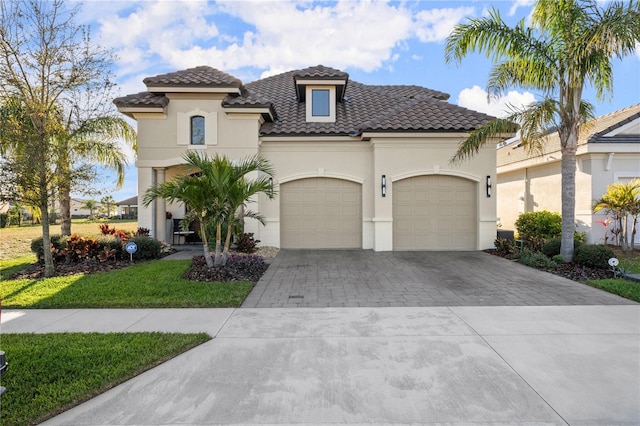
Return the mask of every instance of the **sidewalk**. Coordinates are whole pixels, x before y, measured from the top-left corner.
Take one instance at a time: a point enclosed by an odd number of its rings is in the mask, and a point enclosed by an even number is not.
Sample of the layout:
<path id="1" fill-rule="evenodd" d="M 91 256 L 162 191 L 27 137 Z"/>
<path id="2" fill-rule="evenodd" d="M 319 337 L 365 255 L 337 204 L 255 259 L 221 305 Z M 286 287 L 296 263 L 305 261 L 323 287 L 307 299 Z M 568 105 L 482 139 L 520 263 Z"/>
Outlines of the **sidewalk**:
<path id="1" fill-rule="evenodd" d="M 338 308 L 258 309 L 198 309 L 2 311 L 2 332 L 133 331 L 205 331 L 216 338 L 44 423 L 48 425 L 269 424 L 497 424 L 640 424 L 640 305 L 616 306 Z"/>

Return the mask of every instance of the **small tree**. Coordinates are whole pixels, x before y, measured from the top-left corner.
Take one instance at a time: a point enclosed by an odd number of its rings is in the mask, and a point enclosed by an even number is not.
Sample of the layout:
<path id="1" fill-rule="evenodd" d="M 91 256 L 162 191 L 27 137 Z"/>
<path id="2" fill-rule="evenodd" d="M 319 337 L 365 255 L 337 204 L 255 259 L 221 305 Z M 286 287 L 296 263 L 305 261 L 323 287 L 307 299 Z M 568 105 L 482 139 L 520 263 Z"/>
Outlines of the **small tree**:
<path id="1" fill-rule="evenodd" d="M 107 217 L 111 217 L 116 203 L 115 199 L 110 195 L 103 197 L 100 202 L 101 204 L 105 210 Z"/>
<path id="2" fill-rule="evenodd" d="M 637 230 L 638 217 L 640 214 L 640 180 L 635 180 L 628 183 L 617 183 L 608 186 L 607 191 L 602 197 L 594 203 L 593 212 L 603 211 L 608 215 L 612 216 L 618 227 L 619 234 L 617 240 L 623 251 L 627 251 L 630 247 L 632 250 L 635 245 L 635 237 Z M 631 220 L 631 241 L 629 245 L 629 238 L 628 231 L 630 218 Z"/>
<path id="3" fill-rule="evenodd" d="M 93 218 L 94 214 L 94 211 L 98 205 L 98 201 L 90 199 L 89 200 L 85 200 L 82 205 L 82 207 L 88 209 L 90 212 L 90 218 Z"/>

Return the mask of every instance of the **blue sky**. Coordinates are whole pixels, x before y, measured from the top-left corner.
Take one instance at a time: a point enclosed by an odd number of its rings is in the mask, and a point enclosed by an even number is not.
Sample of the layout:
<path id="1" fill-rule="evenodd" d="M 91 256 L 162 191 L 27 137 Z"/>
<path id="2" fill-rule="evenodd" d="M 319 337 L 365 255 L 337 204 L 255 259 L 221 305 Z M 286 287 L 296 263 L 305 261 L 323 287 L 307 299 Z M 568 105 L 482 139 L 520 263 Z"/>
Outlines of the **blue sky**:
<path id="1" fill-rule="evenodd" d="M 367 84 L 396 84 L 419 85 L 449 93 L 451 103 L 499 116 L 507 103 L 525 104 L 536 98 L 534 93 L 514 90 L 488 105 L 485 89 L 491 63 L 480 55 L 470 55 L 458 66 L 444 63 L 444 42 L 454 25 L 484 15 L 493 7 L 499 9 L 504 20 L 512 25 L 531 14 L 531 1 L 358 1 L 354 0 L 330 2 L 294 1 L 89 1 L 83 1 L 78 23 L 91 25 L 92 40 L 114 50 L 118 57 L 115 72 L 122 95 L 146 90 L 142 82 L 145 77 L 201 65 L 208 65 L 232 74 L 246 83 L 285 71 L 321 64 L 349 72 L 351 80 Z M 614 63 L 614 89 L 611 98 L 603 102 L 597 101 L 592 90 L 586 90 L 585 98 L 596 105 L 596 115 L 603 115 L 640 102 L 640 48 L 636 54 Z M 127 168 L 125 187 L 112 193 L 117 201 L 137 194 L 136 167 Z"/>

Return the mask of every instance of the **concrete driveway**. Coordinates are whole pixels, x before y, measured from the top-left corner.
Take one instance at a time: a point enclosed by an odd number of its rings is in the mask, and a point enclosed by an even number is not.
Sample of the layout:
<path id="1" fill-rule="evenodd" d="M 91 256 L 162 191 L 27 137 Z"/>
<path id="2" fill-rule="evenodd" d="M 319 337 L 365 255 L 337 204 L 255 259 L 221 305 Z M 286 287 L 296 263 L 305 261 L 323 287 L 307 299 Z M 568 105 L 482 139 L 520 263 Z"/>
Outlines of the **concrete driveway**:
<path id="1" fill-rule="evenodd" d="M 441 306 L 546 306 L 569 305 L 620 305 L 634 303 L 625 299 L 579 283 L 482 252 L 376 252 L 369 250 L 282 250 L 241 307 L 248 308 L 301 307 L 418 307 Z"/>

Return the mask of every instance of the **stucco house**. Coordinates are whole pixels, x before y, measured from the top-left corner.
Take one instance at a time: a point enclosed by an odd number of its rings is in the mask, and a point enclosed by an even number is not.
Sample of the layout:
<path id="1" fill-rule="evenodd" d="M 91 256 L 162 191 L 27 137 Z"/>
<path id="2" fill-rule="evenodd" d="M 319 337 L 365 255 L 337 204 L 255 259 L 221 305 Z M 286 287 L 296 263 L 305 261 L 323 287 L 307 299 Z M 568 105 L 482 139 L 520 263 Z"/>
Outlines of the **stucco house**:
<path id="1" fill-rule="evenodd" d="M 251 207 L 266 217 L 266 227 L 248 219 L 245 230 L 255 234 L 262 244 L 285 248 L 361 248 L 379 251 L 402 250 L 477 250 L 492 246 L 496 235 L 496 203 L 490 187 L 496 176 L 496 143 L 486 146 L 470 161 L 455 165 L 449 163 L 461 139 L 493 117 L 448 103 L 449 94 L 418 86 L 367 85 L 351 80 L 346 72 L 320 65 L 276 75 L 245 84 L 234 76 L 207 66 L 198 67 L 145 78 L 147 91 L 114 99 L 119 111 L 138 121 L 138 193 L 143 194 L 152 185 L 168 181 L 181 172 L 184 152 L 192 150 L 212 155 L 216 153 L 237 159 L 258 153 L 270 160 L 276 171 L 274 182 L 279 194 L 274 201 L 259 197 Z M 171 241 L 171 236 L 166 235 L 165 212 L 170 211 L 175 219 L 183 217 L 186 207 L 159 200 L 147 208 L 140 205 L 138 211 L 139 226 L 148 227 L 159 240 Z"/>
<path id="2" fill-rule="evenodd" d="M 117 209 L 117 214 L 120 218 L 127 219 L 137 219 L 138 199 L 137 195 L 123 200 L 116 202 Z"/>
<path id="3" fill-rule="evenodd" d="M 627 182 L 640 177 L 640 103 L 626 108 L 594 119 L 585 126 L 578 143 L 576 182 L 576 217 L 577 231 L 587 232 L 587 241 L 591 243 L 602 243 L 604 239 L 604 228 L 596 222 L 605 218 L 603 213 L 594 214 L 592 208 L 594 201 L 602 197 L 611 183 Z M 497 205 L 499 222 L 504 229 L 515 229 L 514 224 L 520 213 L 545 210 L 561 213 L 561 165 L 560 142 L 557 132 L 549 135 L 544 147 L 544 152 L 531 155 L 516 141 L 499 148 L 497 152 Z"/>

